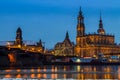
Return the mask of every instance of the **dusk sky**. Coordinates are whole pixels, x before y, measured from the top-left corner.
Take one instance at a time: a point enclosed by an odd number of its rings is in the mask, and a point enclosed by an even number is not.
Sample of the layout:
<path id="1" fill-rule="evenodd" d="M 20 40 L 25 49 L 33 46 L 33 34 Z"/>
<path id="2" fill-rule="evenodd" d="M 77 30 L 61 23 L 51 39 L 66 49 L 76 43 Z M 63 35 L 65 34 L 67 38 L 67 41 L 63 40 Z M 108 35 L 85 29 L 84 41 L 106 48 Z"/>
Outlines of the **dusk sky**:
<path id="1" fill-rule="evenodd" d="M 101 11 L 104 29 L 106 30 L 106 33 L 114 34 L 115 36 L 115 42 L 120 43 L 120 0 L 0 0 L 0 41 L 11 41 L 15 40 L 16 33 L 16 29 L 19 27 L 21 27 L 23 32 L 23 40 L 38 41 L 39 41 L 40 38 L 44 43 L 45 41 L 45 47 L 50 49 L 51 47 L 52 49 L 57 42 L 61 42 L 64 40 L 66 32 L 67 31 L 69 32 L 70 40 L 76 42 L 76 32 L 77 18 L 80 6 L 82 7 L 82 9 L 85 20 L 84 19 L 86 29 L 86 33 L 92 33 L 97 32 L 99 21 L 100 15 L 100 11 Z"/>

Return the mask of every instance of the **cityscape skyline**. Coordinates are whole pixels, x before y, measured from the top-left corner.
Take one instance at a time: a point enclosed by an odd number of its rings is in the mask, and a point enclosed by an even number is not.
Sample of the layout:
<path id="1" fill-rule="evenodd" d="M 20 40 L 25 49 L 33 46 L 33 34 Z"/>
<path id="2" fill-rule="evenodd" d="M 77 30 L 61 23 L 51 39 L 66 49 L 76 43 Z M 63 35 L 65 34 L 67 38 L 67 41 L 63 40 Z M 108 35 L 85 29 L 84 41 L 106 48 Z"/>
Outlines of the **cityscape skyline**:
<path id="1" fill-rule="evenodd" d="M 56 0 L 47 1 L 49 0 L 41 1 L 37 0 L 34 2 L 33 0 L 27 1 L 20 0 L 18 1 L 13 0 L 13 1 L 6 0 L 4 1 L 0 1 L 0 7 L 2 7 L 2 9 L 0 9 L 0 24 L 2 29 L 0 31 L 0 39 L 1 37 L 0 41 L 16 40 L 15 39 L 15 32 L 18 27 L 21 27 L 23 32 L 23 40 L 29 40 L 38 41 L 39 39 L 43 39 L 41 40 L 46 43 L 47 44 L 45 44 L 47 48 L 53 48 L 56 43 L 59 42 L 63 41 L 67 30 L 69 33 L 70 39 L 75 42 L 76 32 L 77 18 L 80 6 L 82 7 L 83 14 L 85 18 L 85 21 L 86 33 L 93 32 L 97 32 L 98 26 L 99 28 L 99 23 L 100 11 L 101 11 L 103 23 L 103 25 L 106 31 L 106 33 L 110 33 L 115 35 L 115 42 L 120 43 L 119 35 L 120 35 L 119 31 L 119 27 L 120 23 L 119 24 L 120 19 L 120 15 L 119 17 L 120 11 L 120 7 L 118 3 L 120 2 L 120 1 L 117 0 L 116 2 L 111 0 L 108 1 L 111 3 L 109 4 L 105 4 L 108 0 L 104 1 L 104 0 L 99 1 L 97 0 L 91 0 L 91 3 L 95 1 L 96 2 L 98 3 L 94 4 L 90 4 L 89 5 L 90 1 L 86 1 L 78 0 L 72 2 L 72 0 L 68 1 L 70 2 L 68 3 L 63 0 L 56 2 L 54 1 Z"/>

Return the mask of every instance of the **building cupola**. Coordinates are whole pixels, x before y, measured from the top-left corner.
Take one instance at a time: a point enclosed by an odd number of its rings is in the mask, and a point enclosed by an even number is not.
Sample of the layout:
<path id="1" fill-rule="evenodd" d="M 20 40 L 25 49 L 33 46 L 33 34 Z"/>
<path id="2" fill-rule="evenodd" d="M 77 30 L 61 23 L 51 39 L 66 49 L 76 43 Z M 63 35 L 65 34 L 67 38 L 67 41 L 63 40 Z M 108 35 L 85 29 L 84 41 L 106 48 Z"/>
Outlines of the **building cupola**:
<path id="1" fill-rule="evenodd" d="M 105 30 L 104 30 L 102 21 L 101 14 L 100 14 L 99 27 L 98 31 L 97 29 L 98 34 L 104 35 L 105 34 Z"/>

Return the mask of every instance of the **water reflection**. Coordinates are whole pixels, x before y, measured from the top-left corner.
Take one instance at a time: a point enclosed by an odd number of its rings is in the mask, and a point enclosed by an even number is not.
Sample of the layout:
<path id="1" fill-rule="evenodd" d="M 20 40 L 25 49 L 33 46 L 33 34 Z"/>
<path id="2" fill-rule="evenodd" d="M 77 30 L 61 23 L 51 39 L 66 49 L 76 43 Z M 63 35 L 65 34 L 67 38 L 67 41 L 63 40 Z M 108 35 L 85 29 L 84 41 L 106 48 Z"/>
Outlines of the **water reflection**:
<path id="1" fill-rule="evenodd" d="M 36 78 L 47 79 L 45 78 L 50 79 L 120 79 L 120 66 L 84 66 L 79 65 L 75 66 L 49 66 L 39 67 L 35 69 L 34 68 L 28 69 L 14 69 L 0 70 L 0 78 Z"/>
<path id="2" fill-rule="evenodd" d="M 31 74 L 31 78 L 35 78 L 35 74 Z"/>
<path id="3" fill-rule="evenodd" d="M 25 74 L 24 73 L 23 78 L 27 78 L 28 76 L 29 75 Z"/>
<path id="4" fill-rule="evenodd" d="M 80 66 L 77 66 L 77 71 L 80 72 Z"/>
<path id="5" fill-rule="evenodd" d="M 40 78 L 41 76 L 41 74 L 37 74 L 37 78 Z"/>
<path id="6" fill-rule="evenodd" d="M 19 72 L 22 70 L 18 69 L 15 71 Z"/>
<path id="7" fill-rule="evenodd" d="M 21 74 L 17 74 L 16 77 L 17 78 L 21 78 L 22 77 Z"/>
<path id="8" fill-rule="evenodd" d="M 6 74 L 5 77 L 6 78 L 10 78 L 13 77 L 9 74 Z"/>

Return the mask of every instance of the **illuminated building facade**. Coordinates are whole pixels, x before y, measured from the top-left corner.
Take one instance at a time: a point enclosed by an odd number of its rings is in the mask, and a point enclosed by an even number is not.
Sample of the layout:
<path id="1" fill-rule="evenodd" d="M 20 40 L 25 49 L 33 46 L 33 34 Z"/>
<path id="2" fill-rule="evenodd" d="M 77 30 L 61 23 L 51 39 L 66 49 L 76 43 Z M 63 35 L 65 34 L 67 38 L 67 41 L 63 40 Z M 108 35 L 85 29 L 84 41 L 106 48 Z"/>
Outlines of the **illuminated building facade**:
<path id="1" fill-rule="evenodd" d="M 106 34 L 106 31 L 104 29 L 101 16 L 100 14 L 99 27 L 99 29 L 98 27 L 97 33 L 89 34 L 91 33 L 87 34 L 86 35 L 85 30 L 84 17 L 80 8 L 79 14 L 77 20 L 78 20 L 77 25 L 77 29 L 76 44 L 74 49 L 75 55 L 76 55 L 80 57 L 92 57 L 98 55 L 100 53 L 102 53 L 106 55 L 109 54 L 107 55 L 113 54 L 120 53 L 120 46 L 115 44 L 114 39 L 114 35 Z"/>
<path id="2" fill-rule="evenodd" d="M 58 42 L 55 46 L 54 50 L 54 54 L 57 55 L 66 56 L 64 55 L 70 56 L 74 54 L 74 43 L 70 41 L 68 32 L 66 32 L 66 36 L 63 42 Z"/>
<path id="3" fill-rule="evenodd" d="M 23 45 L 22 48 L 24 50 L 32 52 L 37 52 L 44 53 L 44 48 L 42 44 L 42 43 L 41 39 L 38 43 L 37 41 L 37 44 L 31 45 Z"/>
<path id="4" fill-rule="evenodd" d="M 36 43 L 31 45 L 26 45 L 28 44 L 24 43 L 22 36 L 22 30 L 19 26 L 16 32 L 16 39 L 13 45 L 12 44 L 11 46 L 9 41 L 8 44 L 9 49 L 12 48 L 19 48 L 23 50 L 33 52 L 37 52 L 44 53 L 44 47 L 41 40 L 40 41 Z"/>

